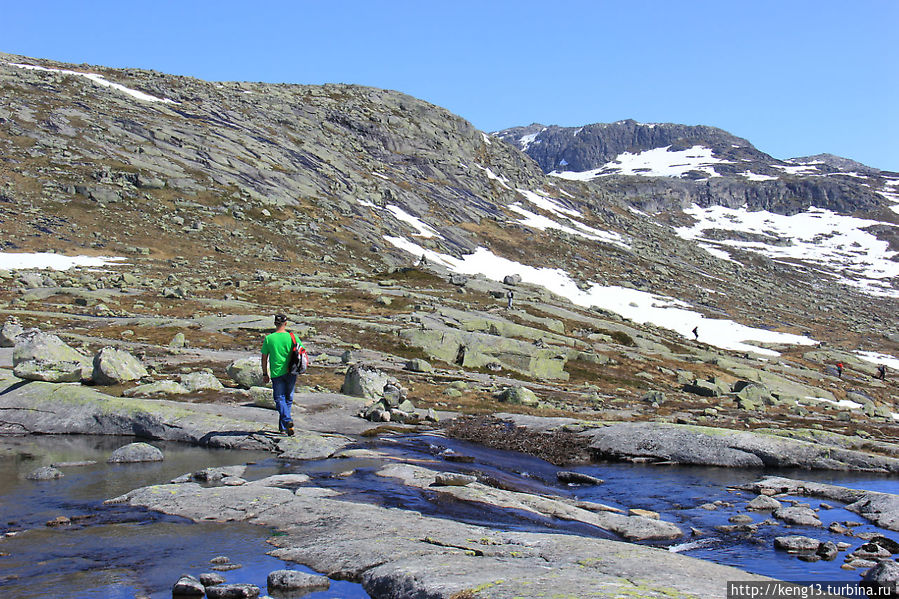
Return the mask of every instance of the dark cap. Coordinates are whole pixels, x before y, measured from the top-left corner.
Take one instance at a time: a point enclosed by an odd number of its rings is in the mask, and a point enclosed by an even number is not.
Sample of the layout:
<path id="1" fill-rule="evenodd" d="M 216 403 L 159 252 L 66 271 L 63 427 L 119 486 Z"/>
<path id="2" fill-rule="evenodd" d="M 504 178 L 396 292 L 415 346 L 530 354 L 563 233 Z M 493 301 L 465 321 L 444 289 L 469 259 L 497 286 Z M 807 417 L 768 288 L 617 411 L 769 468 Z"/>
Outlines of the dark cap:
<path id="1" fill-rule="evenodd" d="M 288 319 L 287 319 L 286 315 L 282 314 L 276 314 L 274 317 L 274 322 L 276 326 L 287 322 Z"/>

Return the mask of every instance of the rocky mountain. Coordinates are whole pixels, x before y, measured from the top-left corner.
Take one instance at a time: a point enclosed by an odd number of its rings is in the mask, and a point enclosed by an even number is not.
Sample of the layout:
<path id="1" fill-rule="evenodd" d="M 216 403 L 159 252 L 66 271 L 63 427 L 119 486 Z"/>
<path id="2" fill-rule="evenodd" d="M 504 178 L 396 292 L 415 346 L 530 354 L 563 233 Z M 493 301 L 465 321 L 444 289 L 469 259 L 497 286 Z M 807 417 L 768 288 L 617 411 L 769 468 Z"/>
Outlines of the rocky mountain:
<path id="1" fill-rule="evenodd" d="M 4 262 L 29 251 L 125 260 L 109 274 L 16 274 L 0 271 L 11 284 L 0 296 L 10 313 L 33 312 L 50 296 L 75 315 L 86 310 L 101 320 L 146 312 L 174 317 L 220 318 L 222 311 L 273 311 L 287 304 L 306 311 L 319 343 L 334 348 L 352 345 L 484 371 L 585 385 L 604 380 L 609 390 L 655 388 L 632 376 L 647 352 L 665 355 L 667 373 L 686 366 L 675 356 L 698 343 L 717 352 L 775 356 L 823 341 L 872 360 L 899 355 L 899 329 L 896 321 L 899 176 L 857 169 L 831 158 L 778 161 L 718 128 L 626 122 L 572 129 L 532 126 L 489 136 L 446 110 L 397 92 L 349 85 L 312 86 L 203 81 L 148 71 L 65 64 L 4 54 L 0 56 L 0 243 Z M 608 362 L 594 354 L 599 348 L 620 347 L 615 378 L 602 379 Z M 207 343 L 247 343 L 214 329 Z M 131 290 L 113 307 L 102 289 Z M 509 318 L 497 316 L 513 288 L 516 301 Z M 110 335 L 135 330 L 104 321 Z M 53 295 L 56 288 L 78 288 L 74 295 Z M 84 334 L 75 316 L 66 325 Z"/>
<path id="2" fill-rule="evenodd" d="M 859 210 L 875 210 L 891 202 L 878 193 L 896 174 L 884 173 L 851 160 L 827 154 L 779 161 L 744 140 L 717 128 L 666 123 L 642 123 L 626 120 L 613 123 L 601 123 L 577 127 L 544 126 L 537 124 L 509 129 L 493 134 L 531 155 L 544 172 L 563 178 L 592 181 L 607 192 L 651 210 L 675 207 L 721 205 L 735 208 L 745 205 L 752 209 L 769 209 L 781 213 L 795 213 L 813 206 L 849 213 Z"/>
<path id="3" fill-rule="evenodd" d="M 81 66 L 0 53 L 0 433 L 24 437 L 55 434 L 130 435 L 224 448 L 264 450 L 312 469 L 255 480 L 242 466 L 204 469 L 112 500 L 199 520 L 240 520 L 284 529 L 275 555 L 363 585 L 370 596 L 527 596 L 565 589 L 580 597 L 605 589 L 618 596 L 625 580 L 640 594 L 719 597 L 723 583 L 751 575 L 675 554 L 696 546 L 688 525 L 715 543 L 711 559 L 729 563 L 733 537 L 748 544 L 749 569 L 783 524 L 817 526 L 814 535 L 859 546 L 845 557 L 849 569 L 889 552 L 858 533 L 807 507 L 784 505 L 762 523 L 746 514 L 769 494 L 820 495 L 885 529 L 896 530 L 896 496 L 778 478 L 735 489 L 763 469 L 851 470 L 885 478 L 899 472 L 899 320 L 899 177 L 824 155 L 781 162 L 717 128 L 626 122 L 572 129 L 532 126 L 490 136 L 448 111 L 398 92 L 350 85 L 314 86 L 205 81 L 142 70 Z M 285 312 L 312 359 L 297 388 L 295 435 L 280 435 L 259 361 L 260 342 L 278 312 Z M 632 478 L 611 477 L 595 496 L 572 493 L 571 484 L 600 485 L 599 478 L 500 456 L 501 469 L 456 439 L 527 453 L 559 465 L 578 460 L 638 462 Z M 732 479 L 714 474 L 714 487 L 672 479 L 656 488 L 645 464 L 688 465 L 744 469 Z M 597 535 L 671 545 L 672 551 L 647 550 L 589 538 Z M 509 531 L 519 522 L 545 522 L 551 534 Z M 827 546 L 828 560 L 837 553 L 835 542 L 789 536 Z M 625 556 L 611 564 L 594 560 L 598 554 Z M 819 572 L 844 573 L 836 561 Z"/>

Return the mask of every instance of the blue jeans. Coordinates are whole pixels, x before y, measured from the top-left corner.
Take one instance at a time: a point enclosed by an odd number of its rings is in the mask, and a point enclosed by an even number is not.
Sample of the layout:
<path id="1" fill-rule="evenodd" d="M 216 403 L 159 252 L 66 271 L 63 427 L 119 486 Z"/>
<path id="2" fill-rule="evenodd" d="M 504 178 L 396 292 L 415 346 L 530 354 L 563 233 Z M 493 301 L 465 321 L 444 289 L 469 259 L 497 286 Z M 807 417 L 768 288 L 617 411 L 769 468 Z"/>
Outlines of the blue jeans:
<path id="1" fill-rule="evenodd" d="M 287 430 L 288 423 L 292 423 L 291 412 L 293 397 L 297 376 L 289 374 L 271 378 L 274 402 L 279 413 L 279 431 L 283 432 Z"/>

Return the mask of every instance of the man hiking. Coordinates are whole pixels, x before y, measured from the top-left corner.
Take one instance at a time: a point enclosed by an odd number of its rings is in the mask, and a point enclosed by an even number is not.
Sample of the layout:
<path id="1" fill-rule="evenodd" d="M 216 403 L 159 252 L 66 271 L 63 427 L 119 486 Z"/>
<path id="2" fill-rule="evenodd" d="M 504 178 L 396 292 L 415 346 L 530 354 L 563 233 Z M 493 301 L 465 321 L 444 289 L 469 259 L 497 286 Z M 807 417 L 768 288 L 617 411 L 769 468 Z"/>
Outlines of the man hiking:
<path id="1" fill-rule="evenodd" d="M 887 365 L 881 364 L 877 367 L 878 375 L 874 378 L 881 380 L 881 381 L 885 381 L 886 370 L 886 366 Z"/>
<path id="2" fill-rule="evenodd" d="M 294 389 L 298 375 L 288 372 L 288 363 L 293 345 L 296 343 L 298 351 L 303 347 L 301 342 L 291 333 L 287 331 L 287 316 L 278 313 L 274 318 L 275 332 L 266 336 L 262 344 L 261 357 L 261 363 L 263 375 L 263 383 L 267 384 L 271 380 L 274 402 L 279 414 L 279 432 L 294 436 L 294 425 L 291 417 Z"/>
<path id="3" fill-rule="evenodd" d="M 836 365 L 837 372 L 838 374 L 838 378 L 842 378 L 844 368 L 842 362 L 838 362 Z"/>

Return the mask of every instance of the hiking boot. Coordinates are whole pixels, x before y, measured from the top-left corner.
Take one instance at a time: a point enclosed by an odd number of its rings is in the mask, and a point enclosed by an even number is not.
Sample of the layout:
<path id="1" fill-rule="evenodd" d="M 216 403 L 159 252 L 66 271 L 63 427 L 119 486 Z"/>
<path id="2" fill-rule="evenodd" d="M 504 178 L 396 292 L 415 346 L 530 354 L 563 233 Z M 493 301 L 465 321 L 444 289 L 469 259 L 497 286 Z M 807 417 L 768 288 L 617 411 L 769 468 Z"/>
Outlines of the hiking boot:
<path id="1" fill-rule="evenodd" d="M 287 430 L 286 432 L 288 436 L 294 436 L 294 426 L 292 422 L 287 423 Z"/>

